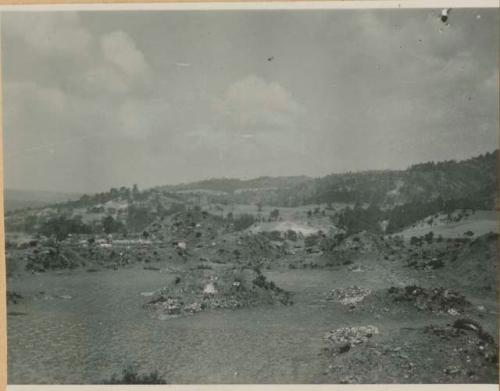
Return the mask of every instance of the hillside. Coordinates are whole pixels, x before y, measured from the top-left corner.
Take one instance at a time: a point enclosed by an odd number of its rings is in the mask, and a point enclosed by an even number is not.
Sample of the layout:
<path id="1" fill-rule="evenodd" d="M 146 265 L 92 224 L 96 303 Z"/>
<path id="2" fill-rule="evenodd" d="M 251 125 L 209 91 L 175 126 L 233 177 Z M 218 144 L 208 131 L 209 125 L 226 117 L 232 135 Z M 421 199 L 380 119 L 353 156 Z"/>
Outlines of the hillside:
<path id="1" fill-rule="evenodd" d="M 142 346 L 141 372 L 161 365 L 163 378 L 180 383 L 192 376 L 193 370 L 215 360 L 218 367 L 229 368 L 221 380 L 230 383 L 238 372 L 239 382 L 275 380 L 285 357 L 294 357 L 280 381 L 327 383 L 366 383 L 378 375 L 381 383 L 425 381 L 429 383 L 498 383 L 497 303 L 495 297 L 497 246 L 496 212 L 492 208 L 495 195 L 495 153 L 460 162 L 432 163 L 414 166 L 407 170 L 340 174 L 319 178 L 259 178 L 251 181 L 216 179 L 186 185 L 145 189 L 123 187 L 44 207 L 12 211 L 6 215 L 6 272 L 8 280 L 9 353 L 20 358 L 11 378 L 29 384 L 31 369 L 46 370 L 45 363 L 24 346 L 36 346 L 43 334 L 41 352 L 63 363 L 65 373 L 73 370 L 71 380 L 51 371 L 52 382 L 96 382 L 114 377 L 132 353 L 130 329 Z M 74 353 L 67 341 L 75 341 L 90 369 L 83 371 L 74 364 Z M 98 341 L 79 337 L 82 330 L 95 327 L 108 333 Z M 107 361 L 110 356 L 118 365 L 95 364 L 96 355 Z M 294 370 L 298 361 L 303 362 L 309 376 Z M 247 371 L 249 361 L 265 363 L 252 369 Z M 232 358 L 228 361 L 216 362 L 220 356 Z"/>
<path id="2" fill-rule="evenodd" d="M 493 207 L 496 182 L 497 151 L 461 161 L 432 162 L 414 165 L 403 171 L 370 171 L 357 173 L 335 174 L 316 179 L 312 182 L 300 184 L 291 189 L 285 200 L 295 203 L 348 202 L 374 203 L 381 206 L 392 206 L 412 202 L 428 202 L 441 198 L 445 200 L 470 198 Z"/>
<path id="3" fill-rule="evenodd" d="M 219 193 L 211 196 L 227 199 L 236 203 L 259 203 L 280 206 L 295 206 L 319 203 L 372 203 L 384 208 L 415 202 L 426 203 L 439 199 L 448 200 L 465 199 L 479 207 L 493 208 L 496 183 L 497 150 L 476 157 L 461 161 L 430 162 L 414 165 L 405 170 L 368 171 L 351 173 L 333 174 L 318 178 L 300 177 L 264 177 L 248 180 L 226 178 L 210 180 L 174 186 L 165 186 L 160 189 L 176 192 L 189 190 L 201 192 L 209 190 Z"/>
<path id="4" fill-rule="evenodd" d="M 449 214 L 458 209 L 483 210 L 493 210 L 495 204 L 497 151 L 461 161 L 432 162 L 411 166 L 407 170 L 393 171 L 369 171 L 356 173 L 334 174 L 319 178 L 311 178 L 302 176 L 288 177 L 263 177 L 247 180 L 224 178 L 171 186 L 162 186 L 139 191 L 138 186 L 113 188 L 108 191 L 69 200 L 70 195 L 43 192 L 30 194 L 6 191 L 6 205 L 19 204 L 29 204 L 33 210 L 10 210 L 6 217 L 7 231 L 13 232 L 26 231 L 39 233 L 48 222 L 55 226 L 54 219 L 64 216 L 66 221 L 57 223 L 84 230 L 73 233 L 102 232 L 140 233 L 157 219 L 196 205 L 215 215 L 223 216 L 232 211 L 245 211 L 260 220 L 266 217 L 262 212 L 264 205 L 271 208 L 300 207 L 319 211 L 322 205 L 334 224 L 349 233 L 365 230 L 376 232 L 396 233 L 430 216 L 440 213 Z M 40 204 L 30 204 L 30 199 L 36 199 Z M 247 205 L 243 209 L 236 205 Z"/>
<path id="5" fill-rule="evenodd" d="M 271 177 L 265 176 L 252 179 L 244 180 L 233 178 L 213 178 L 206 180 L 186 184 L 182 184 L 171 186 L 165 186 L 161 188 L 168 191 L 204 190 L 219 192 L 231 193 L 244 191 L 273 190 L 285 188 L 286 189 L 308 182 L 312 179 L 306 176 Z"/>

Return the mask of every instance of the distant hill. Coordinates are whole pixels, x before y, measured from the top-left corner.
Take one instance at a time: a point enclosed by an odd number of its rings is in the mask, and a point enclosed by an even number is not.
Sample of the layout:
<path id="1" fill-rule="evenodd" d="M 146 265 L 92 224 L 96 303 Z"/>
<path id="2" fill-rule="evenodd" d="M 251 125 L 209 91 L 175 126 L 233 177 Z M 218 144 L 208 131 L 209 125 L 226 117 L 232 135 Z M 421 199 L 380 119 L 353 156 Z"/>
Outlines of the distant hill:
<path id="1" fill-rule="evenodd" d="M 494 207 L 496 194 L 497 160 L 498 150 L 472 158 L 460 161 L 429 162 L 412 166 L 405 170 L 368 171 L 354 173 L 334 174 L 301 183 L 284 191 L 279 191 L 271 198 L 273 203 L 288 206 L 293 206 L 311 203 L 346 202 L 354 202 L 374 204 L 383 207 L 391 207 L 408 203 L 423 202 L 429 202 L 439 199 L 448 200 L 471 199 L 490 208 Z"/>
<path id="2" fill-rule="evenodd" d="M 79 199 L 82 194 L 45 191 L 24 190 L 10 189 L 4 189 L 4 207 L 6 212 L 27 208 L 38 208 L 57 203 Z"/>
<path id="3" fill-rule="evenodd" d="M 157 219 L 194 206 L 217 210 L 223 205 L 265 205 L 275 207 L 294 207 L 317 204 L 348 204 L 355 207 L 338 211 L 335 223 L 350 232 L 361 230 L 379 231 L 383 222 L 386 232 L 395 233 L 429 216 L 441 213 L 448 214 L 458 209 L 494 210 L 497 192 L 496 180 L 498 150 L 461 161 L 430 162 L 414 165 L 405 170 L 389 170 L 334 174 L 318 178 L 302 176 L 278 177 L 262 177 L 246 180 L 231 178 L 215 178 L 197 182 L 139 190 L 137 186 L 113 188 L 106 192 L 82 195 L 52 192 L 39 192 L 7 189 L 5 193 L 6 219 L 6 226 L 11 232 L 39 227 L 52 218 L 62 215 L 76 219 L 74 224 L 82 222 L 95 232 L 101 230 L 107 216 L 112 216 L 122 231 L 141 232 Z M 28 211 L 19 209 L 27 207 L 39 209 Z M 109 218 L 106 223 L 114 226 Z"/>
<path id="4" fill-rule="evenodd" d="M 245 180 L 234 178 L 213 178 L 201 181 L 171 186 L 163 186 L 162 189 L 170 191 L 199 190 L 207 190 L 219 192 L 232 193 L 240 191 L 249 190 L 272 189 L 289 188 L 312 180 L 312 178 L 305 176 L 270 177 L 264 176 L 256 178 Z"/>
<path id="5" fill-rule="evenodd" d="M 162 188 L 171 191 L 213 191 L 227 193 L 226 201 L 238 203 L 259 203 L 277 206 L 297 206 L 321 203 L 350 203 L 373 204 L 383 208 L 390 208 L 409 203 L 428 203 L 439 199 L 446 200 L 455 200 L 462 199 L 473 200 L 476 207 L 493 208 L 495 204 L 497 151 L 460 161 L 429 162 L 412 166 L 405 170 L 386 170 L 333 174 L 318 178 L 312 178 L 303 176 L 270 178 L 264 177 L 248 180 L 230 179 L 226 178 L 209 180 L 175 186 L 167 186 Z M 221 194 L 212 194 L 213 200 L 221 199 Z"/>

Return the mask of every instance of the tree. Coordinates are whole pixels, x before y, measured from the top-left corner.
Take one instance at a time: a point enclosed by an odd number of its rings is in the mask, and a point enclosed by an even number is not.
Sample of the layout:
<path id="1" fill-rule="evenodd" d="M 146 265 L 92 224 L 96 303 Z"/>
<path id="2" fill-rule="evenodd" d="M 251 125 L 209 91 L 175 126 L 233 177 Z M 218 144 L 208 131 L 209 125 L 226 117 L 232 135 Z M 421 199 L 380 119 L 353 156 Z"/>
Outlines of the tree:
<path id="1" fill-rule="evenodd" d="M 128 229 L 136 232 L 142 230 L 148 226 L 152 222 L 156 216 L 154 214 L 150 213 L 148 209 L 144 207 L 140 207 L 132 205 L 128 208 L 127 223 L 127 227 Z"/>
<path id="2" fill-rule="evenodd" d="M 275 220 L 277 220 L 280 214 L 280 213 L 278 209 L 275 209 L 270 212 L 270 219 Z"/>
<path id="3" fill-rule="evenodd" d="M 132 188 L 132 196 L 134 200 L 138 199 L 138 198 L 140 194 L 140 192 L 137 184 L 134 184 Z"/>
<path id="4" fill-rule="evenodd" d="M 38 219 L 36 215 L 28 215 L 24 220 L 24 230 L 27 232 L 33 232 L 37 223 Z"/>
<path id="5" fill-rule="evenodd" d="M 233 221 L 235 231 L 240 231 L 245 229 L 251 226 L 255 221 L 255 219 L 253 215 L 249 214 L 240 214 L 242 215 L 238 215 Z"/>
<path id="6" fill-rule="evenodd" d="M 103 229 L 106 234 L 109 234 L 121 231 L 123 231 L 124 227 L 124 225 L 119 221 L 113 218 L 114 217 L 110 215 L 103 218 L 102 223 Z"/>
<path id="7" fill-rule="evenodd" d="M 91 227 L 85 224 L 77 217 L 73 218 L 69 218 L 65 216 L 59 216 L 50 219 L 41 225 L 40 233 L 46 236 L 55 236 L 56 239 L 60 241 L 66 239 L 69 234 L 86 234 L 91 233 Z"/>

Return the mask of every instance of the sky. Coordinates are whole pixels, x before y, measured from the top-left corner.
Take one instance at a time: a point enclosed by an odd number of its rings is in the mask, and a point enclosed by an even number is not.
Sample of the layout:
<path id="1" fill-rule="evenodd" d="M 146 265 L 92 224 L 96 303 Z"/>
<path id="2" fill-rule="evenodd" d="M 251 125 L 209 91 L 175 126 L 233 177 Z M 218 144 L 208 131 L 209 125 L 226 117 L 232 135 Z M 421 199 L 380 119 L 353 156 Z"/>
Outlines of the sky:
<path id="1" fill-rule="evenodd" d="M 110 188 L 138 184 L 140 188 L 218 177 L 245 177 L 297 175 L 321 176 L 339 172 L 379 169 L 403 169 L 418 162 L 468 158 L 498 148 L 498 74 L 499 18 L 497 9 L 451 10 L 447 25 L 440 20 L 441 10 L 420 10 L 224 11 L 106 11 L 2 13 L 2 51 L 5 188 L 77 192 L 101 192 Z"/>

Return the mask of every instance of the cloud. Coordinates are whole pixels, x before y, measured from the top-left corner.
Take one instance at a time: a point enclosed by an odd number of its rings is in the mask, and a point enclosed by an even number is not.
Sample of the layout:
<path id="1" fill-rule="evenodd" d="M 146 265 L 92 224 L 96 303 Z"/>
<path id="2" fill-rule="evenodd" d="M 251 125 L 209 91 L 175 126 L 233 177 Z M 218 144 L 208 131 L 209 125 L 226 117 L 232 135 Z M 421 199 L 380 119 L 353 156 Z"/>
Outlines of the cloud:
<path id="1" fill-rule="evenodd" d="M 118 96 L 129 94 L 135 90 L 140 89 L 147 84 L 151 77 L 150 68 L 143 54 L 137 47 L 134 41 L 129 35 L 122 31 L 114 31 L 103 35 L 96 40 L 96 50 L 97 54 L 92 62 L 73 79 L 75 91 L 79 91 L 87 95 L 101 95 L 106 94 Z"/>
<path id="2" fill-rule="evenodd" d="M 8 37 L 15 37 L 20 51 L 24 51 L 26 57 L 32 61 L 37 61 L 44 65 L 52 64 L 52 72 L 54 66 L 66 65 L 59 78 L 51 81 L 58 84 L 64 79 L 69 93 L 89 96 L 118 95 L 130 93 L 135 89 L 139 89 L 150 80 L 151 74 L 149 65 L 144 55 L 130 35 L 123 31 L 117 30 L 97 34 L 91 31 L 81 20 L 78 14 L 70 12 L 59 12 L 45 13 L 19 13 L 3 15 L 3 29 Z M 47 77 L 53 73 L 47 71 Z M 41 61 L 40 54 L 44 56 Z"/>
<path id="3" fill-rule="evenodd" d="M 125 74 L 125 75 L 134 77 L 143 76 L 148 73 L 148 65 L 142 52 L 138 50 L 133 40 L 123 31 L 115 31 L 101 37 L 100 42 L 100 46 L 105 59 L 109 62 L 113 64 Z"/>
<path id="4" fill-rule="evenodd" d="M 264 161 L 284 160 L 305 153 L 307 146 L 307 135 L 304 130 L 307 122 L 305 108 L 293 98 L 292 94 L 282 85 L 273 81 L 268 81 L 256 75 L 248 75 L 228 85 L 223 94 L 213 100 L 212 113 L 194 129 L 175 135 L 176 143 L 181 149 L 190 153 L 200 153 L 221 159 L 235 167 L 244 167 L 257 159 Z"/>
<path id="5" fill-rule="evenodd" d="M 263 79 L 254 75 L 249 75 L 235 82 L 228 87 L 221 99 L 216 99 L 214 107 L 220 116 L 220 121 L 231 127 L 232 131 L 247 134 L 260 133 L 278 129 L 282 131 L 293 130 L 298 124 L 299 118 L 303 113 L 303 109 L 283 86 L 275 82 L 267 82 Z"/>
<path id="6" fill-rule="evenodd" d="M 119 73 L 115 68 L 106 63 L 102 63 L 93 68 L 84 71 L 82 75 L 76 76 L 73 80 L 75 85 L 75 89 L 85 93 L 85 94 L 90 95 L 115 94 L 121 95 L 126 93 L 132 84 L 130 79 L 127 81 L 123 74 Z"/>
<path id="7" fill-rule="evenodd" d="M 92 38 L 90 33 L 86 29 L 81 26 L 79 18 L 77 14 L 70 12 L 60 12 L 58 13 L 17 13 L 13 16 L 3 18 L 4 24 L 4 31 L 10 34 L 21 38 L 35 50 L 47 55 L 80 55 L 88 50 Z"/>
<path id="8" fill-rule="evenodd" d="M 116 111 L 116 115 L 113 126 L 119 134 L 128 138 L 137 139 L 147 139 L 151 134 L 160 132 L 163 133 L 163 128 L 169 115 L 170 106 L 165 101 L 152 99 L 146 100 L 132 99 L 128 99 L 120 104 Z"/>
<path id="9" fill-rule="evenodd" d="M 41 108 L 45 111 L 49 112 L 51 115 L 63 113 L 66 106 L 66 97 L 59 89 L 44 87 L 30 81 L 26 81 L 24 82 L 7 82 L 4 86 L 5 94 L 7 98 L 5 101 L 6 105 L 5 109 L 11 113 L 17 112 L 25 107 L 31 107 L 32 109 Z"/>
<path id="10" fill-rule="evenodd" d="M 130 35 L 120 30 L 101 33 L 92 32 L 75 13 L 59 12 L 55 13 L 20 13 L 3 15 L 4 29 L 9 40 L 17 44 L 14 52 L 36 61 L 52 70 L 47 72 L 45 77 L 34 79 L 32 74 L 36 74 L 30 66 L 19 75 L 12 66 L 7 74 L 14 81 L 5 80 L 5 101 L 6 145 L 19 153 L 26 151 L 39 156 L 44 149 L 33 149 L 37 145 L 53 144 L 63 148 L 60 140 L 85 137 L 109 138 L 121 142 L 144 140 L 154 132 L 161 129 L 160 124 L 168 110 L 168 106 L 145 93 L 151 76 L 151 70 L 144 55 Z M 65 64 L 55 78 L 51 64 L 60 67 Z M 14 50 L 10 46 L 8 54 Z"/>
<path id="11" fill-rule="evenodd" d="M 21 187 L 96 188 L 133 179 L 151 184 L 213 176 L 281 175 L 303 173 L 318 175 L 335 171 L 406 166 L 411 162 L 468 156 L 474 152 L 489 149 L 496 143 L 498 101 L 497 44 L 498 14 L 483 11 L 479 21 L 473 11 L 453 10 L 448 27 L 439 20 L 440 9 L 432 10 L 355 11 L 310 13 L 290 12 L 285 18 L 276 14 L 215 15 L 209 18 L 203 14 L 163 15 L 112 13 L 6 13 L 2 14 L 6 147 L 20 153 L 8 160 L 9 178 Z M 68 167 L 79 173 L 61 177 L 61 171 Z M 40 145 L 50 144 L 55 154 L 52 158 Z M 99 186 L 84 183 L 93 175 L 99 179 Z M 136 153 L 138 163 L 128 157 Z M 275 62 L 266 61 L 273 54 Z"/>

